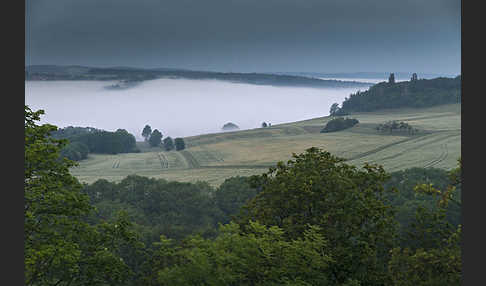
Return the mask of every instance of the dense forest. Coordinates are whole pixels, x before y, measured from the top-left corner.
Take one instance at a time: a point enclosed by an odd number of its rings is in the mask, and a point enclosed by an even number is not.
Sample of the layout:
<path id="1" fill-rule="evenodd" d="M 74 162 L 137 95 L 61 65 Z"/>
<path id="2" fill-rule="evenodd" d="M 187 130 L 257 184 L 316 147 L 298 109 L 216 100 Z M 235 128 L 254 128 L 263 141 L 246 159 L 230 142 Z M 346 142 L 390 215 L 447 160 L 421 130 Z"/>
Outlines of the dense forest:
<path id="1" fill-rule="evenodd" d="M 36 125 L 44 111 L 33 111 L 25 106 L 25 250 L 25 285 L 420 285 L 461 285 L 461 160 L 456 169 L 448 171 L 418 168 L 392 173 L 386 173 L 381 166 L 366 164 L 360 168 L 347 164 L 345 160 L 317 148 L 310 148 L 285 163 L 280 162 L 262 175 L 229 178 L 216 190 L 204 182 L 194 183 L 171 182 L 132 175 L 117 183 L 100 180 L 92 184 L 82 184 L 68 172 L 74 161 L 56 159 L 67 142 L 50 136 L 58 128 L 50 124 Z"/>
<path id="2" fill-rule="evenodd" d="M 418 79 L 415 74 L 410 81 L 395 82 L 393 77 L 387 82 L 382 82 L 374 85 L 364 92 L 359 91 L 346 98 L 342 104 L 341 111 L 346 113 L 355 112 L 367 112 L 381 109 L 411 107 L 428 107 L 442 104 L 461 103 L 461 76 L 450 78 L 441 77 L 433 79 Z"/>
<path id="3" fill-rule="evenodd" d="M 84 159 L 86 159 L 89 153 L 115 154 L 122 153 L 140 152 L 136 146 L 136 140 L 134 136 L 123 129 L 119 129 L 114 132 L 107 131 L 89 127 L 74 127 L 70 126 L 52 131 L 51 136 L 56 139 L 64 139 L 70 143 L 61 149 L 60 155 L 71 160 L 78 161 Z"/>

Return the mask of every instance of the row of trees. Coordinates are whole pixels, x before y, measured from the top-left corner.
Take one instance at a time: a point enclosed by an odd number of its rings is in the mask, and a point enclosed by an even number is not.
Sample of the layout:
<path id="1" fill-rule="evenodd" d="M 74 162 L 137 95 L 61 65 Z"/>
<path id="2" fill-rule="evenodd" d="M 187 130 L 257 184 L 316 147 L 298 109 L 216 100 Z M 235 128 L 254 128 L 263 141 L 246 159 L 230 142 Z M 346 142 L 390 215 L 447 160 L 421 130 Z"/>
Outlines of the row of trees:
<path id="1" fill-rule="evenodd" d="M 392 121 L 388 121 L 377 126 L 376 129 L 377 130 L 381 132 L 388 132 L 391 134 L 394 130 L 401 131 L 405 131 L 412 135 L 418 132 L 419 130 L 413 127 L 409 124 L 405 122 L 401 121 L 393 120 Z"/>
<path id="2" fill-rule="evenodd" d="M 185 149 L 185 143 L 183 138 L 175 138 L 174 141 L 171 137 L 167 137 L 162 141 L 163 135 L 159 130 L 155 129 L 153 131 L 149 125 L 146 125 L 142 131 L 142 136 L 144 137 L 145 141 L 149 143 L 151 147 L 157 147 L 162 145 L 165 150 L 168 151 L 172 150 L 175 148 L 177 151 Z"/>
<path id="3" fill-rule="evenodd" d="M 461 276 L 461 219 L 451 223 L 460 208 L 461 166 L 451 171 L 445 185 L 432 185 L 431 179 L 442 176 L 425 169 L 401 174 L 393 181 L 380 165 L 365 164 L 362 169 L 346 164 L 344 160 L 318 148 L 311 148 L 300 154 L 294 154 L 287 163 L 281 162 L 262 175 L 228 180 L 216 191 L 206 183 L 181 183 L 131 176 L 118 183 L 111 183 L 104 180 L 83 187 L 69 172 L 70 161 L 56 161 L 63 143 L 47 136 L 53 125 L 35 125 L 41 113 L 26 108 L 25 141 L 25 285 L 349 285 L 459 285 Z M 396 210 L 415 213 L 407 217 L 407 227 L 403 229 Z M 218 219 L 223 223 L 219 228 L 214 227 Z M 402 187 L 414 189 L 403 194 Z M 426 180 L 419 175 L 423 170 Z"/>

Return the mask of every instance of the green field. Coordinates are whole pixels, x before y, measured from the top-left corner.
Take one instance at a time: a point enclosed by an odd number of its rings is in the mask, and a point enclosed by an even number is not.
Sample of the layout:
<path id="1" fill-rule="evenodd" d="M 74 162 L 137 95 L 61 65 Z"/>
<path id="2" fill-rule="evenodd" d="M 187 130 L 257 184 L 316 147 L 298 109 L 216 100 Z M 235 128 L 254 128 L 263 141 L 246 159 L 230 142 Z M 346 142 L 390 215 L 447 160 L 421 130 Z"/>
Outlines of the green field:
<path id="1" fill-rule="evenodd" d="M 249 130 L 202 135 L 185 138 L 187 150 L 166 152 L 159 148 L 150 148 L 143 142 L 137 142 L 143 153 L 133 153 L 112 155 L 90 154 L 88 159 L 81 161 L 78 167 L 73 167 L 72 172 L 80 181 L 90 183 L 102 178 L 112 181 L 118 181 L 131 174 L 188 182 L 205 181 L 216 187 L 227 178 L 238 175 L 245 176 L 262 173 L 277 162 L 289 160 L 293 152 L 299 153 L 310 147 L 319 147 L 347 160 L 351 164 L 361 167 L 365 162 L 382 164 L 386 171 L 394 171 L 414 167 L 431 167 L 447 169 L 455 168 L 461 151 L 461 104 L 451 104 L 431 108 L 415 109 L 386 110 L 366 113 L 356 113 L 351 116 L 361 123 L 349 129 L 331 133 L 318 133 L 330 118 L 325 117 Z M 420 131 L 416 134 L 410 135 L 405 132 L 381 133 L 373 129 L 379 124 L 389 120 L 405 121 Z"/>

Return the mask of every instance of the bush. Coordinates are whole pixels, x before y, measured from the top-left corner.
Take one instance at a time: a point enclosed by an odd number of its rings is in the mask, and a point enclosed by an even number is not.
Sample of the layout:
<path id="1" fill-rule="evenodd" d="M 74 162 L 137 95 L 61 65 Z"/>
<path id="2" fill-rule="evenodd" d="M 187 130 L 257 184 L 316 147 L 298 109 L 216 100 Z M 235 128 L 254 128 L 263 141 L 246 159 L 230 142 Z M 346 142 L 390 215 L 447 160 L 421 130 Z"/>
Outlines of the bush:
<path id="1" fill-rule="evenodd" d="M 349 118 L 344 119 L 346 118 L 339 117 L 341 118 L 336 118 L 329 121 L 326 125 L 321 131 L 321 133 L 324 133 L 333 132 L 349 128 L 359 123 L 358 119 Z"/>
<path id="2" fill-rule="evenodd" d="M 175 138 L 174 143 L 175 143 L 175 147 L 177 151 L 185 149 L 185 143 L 183 139 L 184 138 Z"/>
<path id="3" fill-rule="evenodd" d="M 170 137 L 168 137 L 163 140 L 164 149 L 167 151 L 173 150 L 174 148 L 174 142 L 172 138 Z"/>

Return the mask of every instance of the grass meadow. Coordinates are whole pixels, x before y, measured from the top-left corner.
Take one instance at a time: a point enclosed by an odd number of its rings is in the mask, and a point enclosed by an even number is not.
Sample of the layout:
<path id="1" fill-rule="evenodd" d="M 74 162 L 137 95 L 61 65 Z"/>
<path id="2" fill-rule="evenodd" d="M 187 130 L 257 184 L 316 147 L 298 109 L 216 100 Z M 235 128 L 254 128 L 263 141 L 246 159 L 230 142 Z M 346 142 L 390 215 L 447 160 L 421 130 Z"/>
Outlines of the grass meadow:
<path id="1" fill-rule="evenodd" d="M 389 172 L 415 167 L 434 167 L 448 170 L 455 167 L 461 151 L 461 104 L 454 104 L 418 109 L 383 110 L 378 112 L 356 113 L 349 116 L 359 120 L 359 124 L 349 129 L 331 133 L 318 133 L 331 118 L 324 117 L 248 130 L 185 137 L 186 149 L 182 151 L 164 151 L 160 148 L 151 148 L 144 142 L 137 142 L 142 153 L 133 153 L 112 155 L 90 154 L 88 159 L 79 162 L 79 166 L 72 168 L 71 172 L 82 182 L 91 183 L 102 178 L 111 181 L 119 181 L 128 175 L 135 174 L 150 177 L 187 182 L 206 181 L 214 186 L 218 186 L 227 178 L 234 176 L 247 176 L 265 172 L 279 161 L 285 161 L 291 158 L 292 153 L 300 153 L 311 147 L 318 147 L 340 157 L 347 159 L 347 163 L 361 167 L 365 162 L 380 164 Z M 380 133 L 374 127 L 389 120 L 405 121 L 420 131 L 412 136 L 406 132 Z"/>

